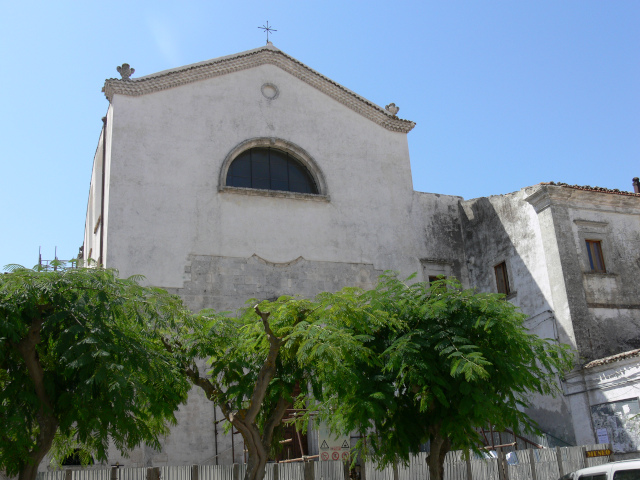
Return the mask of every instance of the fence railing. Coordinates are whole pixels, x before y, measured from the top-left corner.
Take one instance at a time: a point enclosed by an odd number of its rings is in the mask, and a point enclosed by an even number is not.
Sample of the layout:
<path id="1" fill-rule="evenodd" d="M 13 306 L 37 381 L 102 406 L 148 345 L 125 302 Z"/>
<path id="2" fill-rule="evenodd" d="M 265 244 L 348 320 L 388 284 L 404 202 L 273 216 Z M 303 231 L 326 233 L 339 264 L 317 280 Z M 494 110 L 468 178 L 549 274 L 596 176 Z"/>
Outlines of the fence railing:
<path id="1" fill-rule="evenodd" d="M 37 474 L 37 480 L 242 480 L 246 471 L 246 464 L 234 464 L 232 465 L 206 465 L 147 467 L 76 468 L 47 472 L 41 472 Z M 266 465 L 265 480 L 348 480 L 348 471 L 343 463 L 339 461 L 321 462 L 271 463 Z"/>
<path id="2" fill-rule="evenodd" d="M 472 453 L 466 459 L 462 451 L 449 452 L 445 458 L 444 467 L 444 480 L 557 480 L 565 474 L 585 467 L 594 466 L 609 462 L 609 457 L 601 457 L 587 458 L 586 451 L 610 449 L 608 443 L 578 447 L 557 447 L 553 449 L 536 449 L 518 450 L 507 453 L 498 451 L 495 458 L 480 458 Z M 427 453 L 420 453 L 412 457 L 408 465 L 389 466 L 381 470 L 376 469 L 374 464 L 369 463 L 365 465 L 365 480 L 429 480 L 430 476 L 426 461 Z"/>
<path id="3" fill-rule="evenodd" d="M 578 447 L 557 447 L 553 449 L 536 449 L 518 450 L 506 453 L 499 451 L 495 457 L 481 458 L 472 453 L 465 458 L 462 451 L 449 452 L 445 458 L 444 467 L 444 480 L 557 480 L 565 474 L 583 468 L 609 462 L 609 456 L 588 458 L 586 451 L 610 449 L 608 443 Z M 127 468 L 105 468 L 71 469 L 41 473 L 37 475 L 37 480 L 242 480 L 246 470 L 246 464 L 228 465 L 206 465 Z M 265 480 L 349 480 L 349 471 L 341 461 L 333 462 L 307 462 L 267 464 Z M 430 476 L 426 460 L 426 452 L 411 456 L 408 465 L 399 464 L 380 469 L 372 462 L 366 462 L 361 480 L 429 480 Z"/>

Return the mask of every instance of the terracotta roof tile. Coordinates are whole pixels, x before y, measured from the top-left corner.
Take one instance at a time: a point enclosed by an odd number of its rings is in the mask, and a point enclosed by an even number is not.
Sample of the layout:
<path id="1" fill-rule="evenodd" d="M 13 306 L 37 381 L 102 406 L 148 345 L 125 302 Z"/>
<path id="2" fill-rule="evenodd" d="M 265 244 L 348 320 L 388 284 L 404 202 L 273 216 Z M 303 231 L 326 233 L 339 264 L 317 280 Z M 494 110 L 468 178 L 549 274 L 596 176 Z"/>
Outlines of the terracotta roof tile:
<path id="1" fill-rule="evenodd" d="M 552 185 L 575 189 L 600 193 L 614 194 L 627 196 L 640 197 L 640 193 L 636 193 L 627 191 L 622 191 L 618 189 L 609 189 L 601 187 L 582 186 L 576 185 L 570 185 L 566 183 L 560 182 L 541 182 L 540 185 Z"/>
<path id="2" fill-rule="evenodd" d="M 606 357 L 592 361 L 584 365 L 583 368 L 586 369 L 595 367 L 616 362 L 622 360 L 634 357 L 640 356 L 640 349 L 637 349 L 625 352 L 607 357 Z"/>

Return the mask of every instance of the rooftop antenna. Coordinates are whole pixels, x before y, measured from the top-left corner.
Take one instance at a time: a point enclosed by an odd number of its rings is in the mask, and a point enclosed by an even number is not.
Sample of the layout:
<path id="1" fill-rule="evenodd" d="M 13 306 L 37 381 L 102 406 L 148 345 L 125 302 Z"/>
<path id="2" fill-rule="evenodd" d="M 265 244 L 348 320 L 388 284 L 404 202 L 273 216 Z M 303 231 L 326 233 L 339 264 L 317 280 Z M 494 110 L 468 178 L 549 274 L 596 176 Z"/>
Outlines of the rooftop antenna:
<path id="1" fill-rule="evenodd" d="M 268 20 L 266 23 L 266 26 L 258 27 L 256 28 L 262 29 L 266 32 L 267 38 L 267 46 L 270 42 L 269 41 L 269 35 L 270 34 L 268 33 L 278 31 L 269 26 Z"/>

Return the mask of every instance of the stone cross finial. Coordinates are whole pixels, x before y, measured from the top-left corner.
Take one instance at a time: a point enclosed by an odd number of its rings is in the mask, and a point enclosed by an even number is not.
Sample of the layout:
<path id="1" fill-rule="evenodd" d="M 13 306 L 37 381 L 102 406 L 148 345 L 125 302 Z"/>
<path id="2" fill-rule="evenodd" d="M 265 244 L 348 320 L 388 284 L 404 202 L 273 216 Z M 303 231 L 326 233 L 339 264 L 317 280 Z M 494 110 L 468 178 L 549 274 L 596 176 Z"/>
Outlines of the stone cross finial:
<path id="1" fill-rule="evenodd" d="M 123 65 L 117 67 L 117 70 L 120 74 L 123 80 L 129 80 L 131 75 L 135 72 L 135 69 L 131 68 L 129 64 L 127 63 L 123 63 Z"/>
<path id="2" fill-rule="evenodd" d="M 385 105 L 385 110 L 395 116 L 399 111 L 399 107 L 396 106 L 395 103 L 391 103 L 386 106 Z"/>

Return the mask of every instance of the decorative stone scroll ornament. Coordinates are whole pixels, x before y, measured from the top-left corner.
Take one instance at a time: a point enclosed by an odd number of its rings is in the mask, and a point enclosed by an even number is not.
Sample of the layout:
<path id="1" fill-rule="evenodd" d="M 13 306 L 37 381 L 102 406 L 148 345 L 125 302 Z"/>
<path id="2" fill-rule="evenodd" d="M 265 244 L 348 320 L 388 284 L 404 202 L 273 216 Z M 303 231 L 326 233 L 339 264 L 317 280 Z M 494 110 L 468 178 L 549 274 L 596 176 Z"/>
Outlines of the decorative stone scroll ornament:
<path id="1" fill-rule="evenodd" d="M 395 103 L 391 103 L 385 106 L 385 110 L 395 116 L 396 116 L 400 109 L 400 108 L 395 105 Z"/>
<path id="2" fill-rule="evenodd" d="M 131 75 L 135 72 L 135 69 L 130 67 L 131 66 L 127 63 L 123 63 L 123 65 L 117 67 L 117 71 L 121 76 L 123 81 L 124 80 L 129 80 Z"/>

